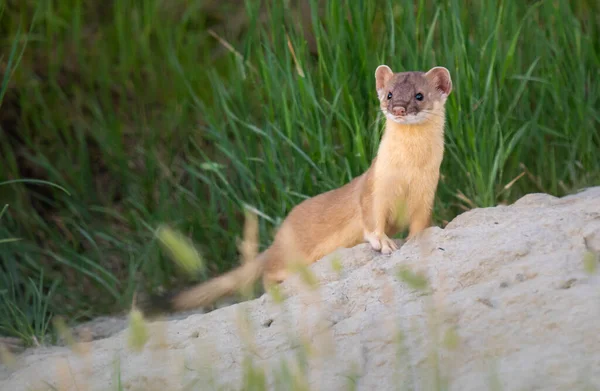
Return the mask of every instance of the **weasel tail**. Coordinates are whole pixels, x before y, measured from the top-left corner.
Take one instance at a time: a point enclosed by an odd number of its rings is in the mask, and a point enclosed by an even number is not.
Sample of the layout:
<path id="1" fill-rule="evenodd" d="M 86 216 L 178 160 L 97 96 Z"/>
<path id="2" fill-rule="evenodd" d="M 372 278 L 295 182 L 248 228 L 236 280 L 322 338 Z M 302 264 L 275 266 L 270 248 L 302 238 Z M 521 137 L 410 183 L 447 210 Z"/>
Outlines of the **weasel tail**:
<path id="1" fill-rule="evenodd" d="M 196 308 L 210 305 L 222 297 L 234 294 L 251 288 L 265 272 L 266 267 L 269 255 L 269 248 L 263 252 L 258 254 L 256 258 L 245 263 L 232 270 L 205 282 L 180 291 L 160 296 L 153 296 L 146 302 L 142 302 L 141 306 L 143 311 L 147 314 L 152 314 L 174 312 L 190 310 Z"/>

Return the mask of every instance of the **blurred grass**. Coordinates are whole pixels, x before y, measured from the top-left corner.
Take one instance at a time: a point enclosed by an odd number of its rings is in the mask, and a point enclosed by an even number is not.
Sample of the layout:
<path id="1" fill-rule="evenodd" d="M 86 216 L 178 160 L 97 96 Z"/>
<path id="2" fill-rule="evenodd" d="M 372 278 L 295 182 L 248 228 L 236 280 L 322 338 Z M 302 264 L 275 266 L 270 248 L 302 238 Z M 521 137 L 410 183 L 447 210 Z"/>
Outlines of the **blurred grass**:
<path id="1" fill-rule="evenodd" d="M 448 67 L 455 86 L 447 105 L 447 147 L 434 214 L 435 224 L 443 224 L 466 209 L 511 202 L 527 193 L 542 191 L 560 196 L 600 181 L 600 43 L 600 6 L 593 0 L 572 2 L 534 1 L 322 1 L 312 0 L 299 8 L 289 1 L 160 1 L 4 1 L 0 7 L 2 95 L 0 110 L 0 182 L 31 178 L 52 183 L 12 182 L 0 186 L 0 206 L 9 205 L 0 221 L 0 238 L 22 238 L 0 243 L 0 268 L 9 277 L 0 279 L 1 314 L 18 307 L 25 313 L 37 304 L 41 326 L 51 312 L 74 320 L 128 309 L 135 289 L 155 289 L 181 283 L 181 277 L 161 251 L 153 233 L 164 222 L 193 237 L 208 265 L 201 280 L 228 269 L 237 259 L 236 237 L 242 236 L 245 203 L 259 211 L 262 246 L 267 245 L 277 225 L 293 206 L 306 198 L 341 185 L 368 168 L 381 136 L 382 119 L 377 109 L 373 72 L 383 62 L 396 71 Z M 22 317 L 17 316 L 0 326 L 0 333 L 15 335 Z"/>

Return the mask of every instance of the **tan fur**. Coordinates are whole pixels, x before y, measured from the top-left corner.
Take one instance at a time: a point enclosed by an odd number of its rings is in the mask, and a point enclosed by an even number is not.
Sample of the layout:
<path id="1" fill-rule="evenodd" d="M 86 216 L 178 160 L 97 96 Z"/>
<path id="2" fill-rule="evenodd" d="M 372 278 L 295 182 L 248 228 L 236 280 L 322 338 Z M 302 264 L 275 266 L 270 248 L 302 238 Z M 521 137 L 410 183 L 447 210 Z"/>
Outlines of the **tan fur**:
<path id="1" fill-rule="evenodd" d="M 436 67 L 426 73 L 420 72 L 393 73 L 389 67 L 382 65 L 375 71 L 376 89 L 386 121 L 385 131 L 376 157 L 367 171 L 340 188 L 326 192 L 304 201 L 293 208 L 278 230 L 271 246 L 256 258 L 223 275 L 180 293 L 170 300 L 174 310 L 183 310 L 210 304 L 219 298 L 250 286 L 262 275 L 265 288 L 287 279 L 291 264 L 298 262 L 309 265 L 340 247 L 351 247 L 366 241 L 376 250 L 388 254 L 398 248 L 390 238 L 408 225 L 410 239 L 429 226 L 444 150 L 445 101 L 452 88 L 450 76 L 446 68 Z M 405 118 L 392 114 L 404 110 L 407 114 Z M 424 96 L 423 102 L 414 99 L 418 92 Z"/>

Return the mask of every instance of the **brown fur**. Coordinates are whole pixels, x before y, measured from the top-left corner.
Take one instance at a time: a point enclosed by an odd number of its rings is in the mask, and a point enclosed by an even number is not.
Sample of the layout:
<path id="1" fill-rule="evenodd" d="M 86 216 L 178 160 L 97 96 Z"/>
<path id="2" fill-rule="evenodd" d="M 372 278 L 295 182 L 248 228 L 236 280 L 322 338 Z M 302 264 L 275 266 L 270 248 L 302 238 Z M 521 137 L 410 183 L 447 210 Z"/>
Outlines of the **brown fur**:
<path id="1" fill-rule="evenodd" d="M 376 157 L 367 171 L 347 184 L 304 201 L 293 208 L 276 233 L 273 243 L 253 261 L 247 262 L 229 272 L 176 295 L 170 299 L 170 307 L 175 310 L 183 310 L 210 304 L 219 298 L 250 286 L 262 275 L 264 287 L 281 282 L 287 278 L 290 264 L 300 262 L 309 265 L 340 247 L 351 247 L 366 241 L 376 250 L 387 255 L 398 248 L 390 238 L 408 224 L 410 239 L 429 226 L 444 148 L 445 102 L 453 87 L 448 70 L 438 66 L 427 72 L 415 72 L 393 73 L 389 67 L 382 65 L 375 71 L 376 87 L 382 112 L 386 115 L 385 131 Z M 420 93 L 424 98 L 420 101 L 415 98 Z"/>

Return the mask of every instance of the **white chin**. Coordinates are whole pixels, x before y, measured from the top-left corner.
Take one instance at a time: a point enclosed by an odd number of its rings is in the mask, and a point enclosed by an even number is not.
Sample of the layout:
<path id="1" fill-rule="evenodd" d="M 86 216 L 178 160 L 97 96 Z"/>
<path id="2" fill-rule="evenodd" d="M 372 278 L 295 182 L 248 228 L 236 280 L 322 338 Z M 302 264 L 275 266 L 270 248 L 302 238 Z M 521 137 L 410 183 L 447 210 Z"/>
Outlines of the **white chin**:
<path id="1" fill-rule="evenodd" d="M 424 121 L 425 120 L 425 116 L 420 113 L 419 113 L 415 115 L 411 114 L 401 117 L 396 117 L 389 113 L 386 113 L 386 117 L 390 120 L 396 123 L 405 125 L 418 124 Z"/>

